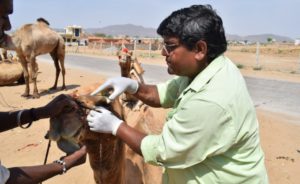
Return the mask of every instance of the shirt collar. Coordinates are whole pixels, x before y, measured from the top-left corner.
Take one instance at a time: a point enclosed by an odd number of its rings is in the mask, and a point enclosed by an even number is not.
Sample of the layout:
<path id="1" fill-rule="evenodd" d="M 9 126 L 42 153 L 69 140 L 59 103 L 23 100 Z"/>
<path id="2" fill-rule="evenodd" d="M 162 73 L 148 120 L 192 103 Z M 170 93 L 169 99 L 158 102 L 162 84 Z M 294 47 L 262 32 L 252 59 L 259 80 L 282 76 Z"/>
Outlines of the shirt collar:
<path id="1" fill-rule="evenodd" d="M 207 84 L 210 79 L 221 69 L 222 69 L 225 64 L 226 60 L 226 58 L 223 54 L 215 59 L 202 71 L 198 74 L 190 84 L 184 91 L 184 93 L 188 91 L 190 89 L 197 92 L 201 90 L 204 85 Z"/>

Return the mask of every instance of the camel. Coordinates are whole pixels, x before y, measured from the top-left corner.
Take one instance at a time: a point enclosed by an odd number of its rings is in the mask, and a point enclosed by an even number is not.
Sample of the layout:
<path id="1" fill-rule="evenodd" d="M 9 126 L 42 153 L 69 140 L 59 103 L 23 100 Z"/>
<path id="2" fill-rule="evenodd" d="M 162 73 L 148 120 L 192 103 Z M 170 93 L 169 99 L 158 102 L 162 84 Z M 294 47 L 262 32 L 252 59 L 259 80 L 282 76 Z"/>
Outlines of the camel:
<path id="1" fill-rule="evenodd" d="M 136 80 L 140 83 L 144 83 L 143 75 L 144 71 L 137 59 L 132 59 L 132 55 L 133 53 L 126 48 L 122 48 L 121 50 L 117 52 L 117 54 L 119 61 L 119 65 L 121 69 L 121 76 L 124 77 L 130 78 Z M 130 106 L 128 107 L 133 109 L 131 110 L 138 111 L 139 111 L 144 102 L 140 101 L 132 95 L 128 94 L 124 94 L 122 97 L 123 105 Z M 134 104 L 134 108 L 133 106 Z"/>
<path id="2" fill-rule="evenodd" d="M 65 112 L 57 116 L 50 119 L 50 128 L 48 134 L 49 139 L 56 141 L 59 148 L 67 153 L 73 152 L 79 148 L 81 144 L 85 144 L 89 155 L 90 165 L 93 170 L 95 182 L 98 184 L 106 184 L 110 183 L 117 184 L 134 184 L 139 183 L 150 184 L 154 183 L 157 184 L 161 183 L 161 178 L 162 172 L 161 168 L 147 164 L 143 160 L 143 158 L 136 154 L 117 137 L 110 134 L 91 132 L 85 119 L 89 110 L 94 108 L 99 105 L 103 106 L 107 108 L 120 118 L 131 123 L 130 125 L 146 133 L 158 133 L 161 129 L 161 122 L 158 122 L 150 108 L 144 104 L 140 105 L 140 101 L 130 96 L 121 96 L 109 103 L 107 99 L 111 91 L 107 90 L 96 96 L 89 96 L 89 94 L 97 88 L 101 83 L 97 83 L 84 87 L 82 87 L 70 94 L 71 98 L 77 102 L 80 108 L 75 112 Z M 135 75 L 132 70 L 139 70 L 133 67 L 138 66 L 142 69 L 140 65 L 133 65 L 130 52 L 119 56 L 119 62 L 121 69 L 122 76 L 139 78 L 140 81 L 143 81 L 141 74 Z M 139 106 L 138 111 L 133 110 L 135 106 Z M 158 123 L 157 127 L 152 125 L 153 122 Z M 125 56 L 126 60 L 122 60 L 122 56 Z"/>
<path id="3" fill-rule="evenodd" d="M 56 141 L 59 148 L 68 154 L 77 150 L 80 146 L 81 143 L 86 145 L 91 167 L 94 174 L 95 183 L 100 184 L 112 183 L 116 184 L 120 184 L 124 183 L 125 149 L 124 143 L 118 138 L 110 134 L 103 134 L 92 132 L 90 131 L 86 121 L 87 109 L 92 109 L 96 105 L 104 106 L 117 115 L 120 119 L 125 119 L 123 109 L 119 101 L 115 100 L 109 104 L 108 104 L 105 96 L 101 95 L 93 96 L 89 96 L 90 91 L 81 89 L 73 92 L 70 96 L 78 102 L 82 108 L 75 112 L 66 112 L 50 119 L 50 129 L 48 133 L 49 139 Z"/>
<path id="4" fill-rule="evenodd" d="M 54 63 L 56 69 L 56 73 L 54 85 L 49 89 L 52 90 L 57 88 L 57 81 L 61 70 L 63 79 L 62 90 L 66 88 L 65 85 L 65 69 L 64 64 L 65 50 L 65 46 L 63 38 L 49 27 L 49 23 L 43 18 L 39 18 L 35 24 L 27 24 L 18 29 L 12 36 L 6 35 L 6 39 L 5 42 L 1 43 L 0 47 L 5 49 L 12 50 L 16 52 L 23 69 L 26 86 L 25 91 L 22 95 L 24 97 L 30 97 L 29 76 L 31 76 L 34 87 L 32 97 L 35 98 L 39 98 L 39 95 L 37 86 L 37 82 L 38 66 L 36 61 L 36 57 L 43 54 L 50 53 Z M 28 68 L 28 63 L 30 68 L 30 74 Z"/>
<path id="5" fill-rule="evenodd" d="M 0 65 L 0 86 L 3 85 L 8 85 L 12 84 L 17 81 L 19 84 L 23 84 L 24 82 L 22 66 L 12 54 L 8 54 L 6 49 L 1 49 L 1 53 L 0 54 L 1 58 Z"/>
<path id="6" fill-rule="evenodd" d="M 19 84 L 23 84 L 24 83 L 23 72 L 22 67 L 20 63 L 13 60 L 11 60 L 5 59 L 5 60 L 0 62 L 0 86 L 3 85 L 8 85 L 12 84 L 17 81 Z"/>

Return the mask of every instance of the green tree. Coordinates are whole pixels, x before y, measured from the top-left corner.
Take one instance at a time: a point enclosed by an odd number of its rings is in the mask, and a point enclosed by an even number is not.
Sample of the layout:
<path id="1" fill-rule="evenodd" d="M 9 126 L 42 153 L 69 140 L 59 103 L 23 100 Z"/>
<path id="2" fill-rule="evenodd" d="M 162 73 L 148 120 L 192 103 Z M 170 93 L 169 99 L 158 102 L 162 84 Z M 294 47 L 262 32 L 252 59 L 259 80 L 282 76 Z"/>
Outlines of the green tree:
<path id="1" fill-rule="evenodd" d="M 267 39 L 268 44 L 269 42 L 270 44 L 273 40 L 273 38 L 269 37 Z"/>
<path id="2" fill-rule="evenodd" d="M 101 37 L 106 37 L 106 34 L 102 33 L 94 33 L 94 36 Z"/>

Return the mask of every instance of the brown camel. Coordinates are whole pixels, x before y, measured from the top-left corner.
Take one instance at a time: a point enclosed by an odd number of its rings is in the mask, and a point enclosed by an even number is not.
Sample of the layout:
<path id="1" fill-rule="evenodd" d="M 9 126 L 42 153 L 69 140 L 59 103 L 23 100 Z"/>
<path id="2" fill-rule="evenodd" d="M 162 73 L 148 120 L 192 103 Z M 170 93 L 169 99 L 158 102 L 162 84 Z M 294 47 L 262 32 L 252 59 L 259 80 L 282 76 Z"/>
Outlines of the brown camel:
<path id="1" fill-rule="evenodd" d="M 35 24 L 27 24 L 18 29 L 12 36 L 7 36 L 6 41 L 0 45 L 1 48 L 3 48 L 16 51 L 18 57 L 21 64 L 22 64 L 26 86 L 24 94 L 21 96 L 28 97 L 30 93 L 29 80 L 29 76 L 31 76 L 33 83 L 34 87 L 33 92 L 33 98 L 39 98 L 39 95 L 36 82 L 37 82 L 38 66 L 36 62 L 36 56 L 44 54 L 49 53 L 54 61 L 54 64 L 56 69 L 56 73 L 54 85 L 50 89 L 57 89 L 57 83 L 60 72 L 62 72 L 63 82 L 62 89 L 65 89 L 65 69 L 64 64 L 65 50 L 65 46 L 63 38 L 56 32 L 49 28 L 49 24 L 44 18 L 39 18 Z M 28 63 L 29 65 L 31 74 L 29 72 L 28 67 Z"/>
<path id="2" fill-rule="evenodd" d="M 50 118 L 50 129 L 47 136 L 52 140 L 57 141 L 58 147 L 66 153 L 72 152 L 79 148 L 79 144 L 86 144 L 91 167 L 93 170 L 95 182 L 98 184 L 134 184 L 138 183 L 151 184 L 157 184 L 161 183 L 161 168 L 147 164 L 143 160 L 143 158 L 136 154 L 117 137 L 110 134 L 91 132 L 85 119 L 89 109 L 94 109 L 98 104 L 107 108 L 120 118 L 131 123 L 130 125 L 146 133 L 158 133 L 161 129 L 162 122 L 159 122 L 154 116 L 150 108 L 143 104 L 139 107 L 139 111 L 133 111 L 133 108 L 139 104 L 139 100 L 131 97 L 119 97 L 109 104 L 106 96 L 109 96 L 109 91 L 104 92 L 96 96 L 89 96 L 89 94 L 97 88 L 101 83 L 97 83 L 86 87 L 82 87 L 71 94 L 71 96 L 81 107 L 77 112 L 65 112 L 56 117 Z M 126 60 L 121 61 L 122 56 L 119 59 L 122 76 L 136 76 L 131 74 L 134 68 L 133 61 L 130 54 L 126 53 Z M 142 75 L 137 76 L 142 80 Z M 157 125 L 152 124 L 154 121 Z"/>
<path id="3" fill-rule="evenodd" d="M 20 84 L 24 82 L 23 79 L 23 74 L 22 67 L 20 63 L 16 61 L 5 59 L 5 60 L 0 62 L 0 86 L 3 85 L 9 85 L 15 83 L 16 81 Z"/>
<path id="4" fill-rule="evenodd" d="M 124 109 L 119 100 L 115 100 L 109 104 L 105 95 L 89 96 L 89 94 L 98 87 L 100 83 L 92 85 L 95 87 L 88 86 L 87 88 L 81 88 L 69 95 L 82 107 L 75 112 L 64 112 L 57 116 L 50 119 L 50 129 L 48 133 L 48 138 L 57 142 L 58 147 L 63 151 L 67 153 L 71 153 L 78 149 L 80 144 L 86 144 L 88 155 L 89 155 L 90 165 L 93 170 L 95 182 L 98 184 L 106 184 L 110 183 L 117 184 L 123 184 L 125 180 L 125 144 L 118 138 L 110 134 L 99 133 L 91 132 L 85 120 L 89 109 L 94 108 L 97 104 L 107 108 L 120 118 L 125 119 Z"/>
<path id="5" fill-rule="evenodd" d="M 1 49 L 0 56 L 1 56 L 0 65 L 0 86 L 3 85 L 9 85 L 15 83 L 16 81 L 20 84 L 23 84 L 24 82 L 22 66 L 12 54 L 8 54 L 7 50 L 5 49 Z"/>

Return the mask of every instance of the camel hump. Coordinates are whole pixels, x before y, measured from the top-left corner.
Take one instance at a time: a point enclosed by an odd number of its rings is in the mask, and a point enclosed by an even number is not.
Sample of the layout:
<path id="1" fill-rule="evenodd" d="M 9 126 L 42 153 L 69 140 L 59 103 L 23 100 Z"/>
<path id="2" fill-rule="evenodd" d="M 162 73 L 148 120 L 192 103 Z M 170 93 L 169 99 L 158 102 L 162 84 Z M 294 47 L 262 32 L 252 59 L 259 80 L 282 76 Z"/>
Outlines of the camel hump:
<path id="1" fill-rule="evenodd" d="M 47 20 L 41 17 L 37 19 L 37 22 L 40 23 L 44 23 L 48 25 L 49 27 L 50 24 Z"/>

